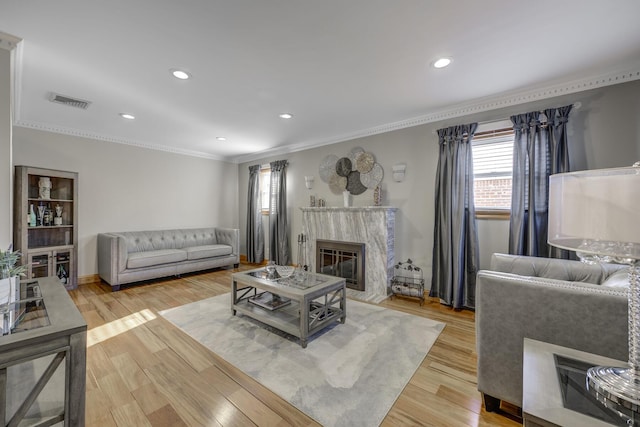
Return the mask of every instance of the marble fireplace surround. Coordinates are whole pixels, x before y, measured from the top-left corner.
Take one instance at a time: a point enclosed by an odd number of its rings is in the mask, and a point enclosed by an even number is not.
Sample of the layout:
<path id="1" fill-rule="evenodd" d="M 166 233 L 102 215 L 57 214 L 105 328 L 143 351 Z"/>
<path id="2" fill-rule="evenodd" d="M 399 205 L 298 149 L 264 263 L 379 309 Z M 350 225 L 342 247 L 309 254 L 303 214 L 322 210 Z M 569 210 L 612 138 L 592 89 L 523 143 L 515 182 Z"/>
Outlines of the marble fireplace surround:
<path id="1" fill-rule="evenodd" d="M 302 207 L 302 233 L 307 237 L 306 250 L 306 259 L 312 271 L 316 271 L 316 239 L 358 243 L 365 243 L 365 291 L 358 291 L 347 288 L 347 295 L 360 300 L 377 303 L 387 298 L 389 284 L 393 274 L 393 269 L 395 262 L 395 218 L 396 208 L 380 206 L 382 207 Z"/>

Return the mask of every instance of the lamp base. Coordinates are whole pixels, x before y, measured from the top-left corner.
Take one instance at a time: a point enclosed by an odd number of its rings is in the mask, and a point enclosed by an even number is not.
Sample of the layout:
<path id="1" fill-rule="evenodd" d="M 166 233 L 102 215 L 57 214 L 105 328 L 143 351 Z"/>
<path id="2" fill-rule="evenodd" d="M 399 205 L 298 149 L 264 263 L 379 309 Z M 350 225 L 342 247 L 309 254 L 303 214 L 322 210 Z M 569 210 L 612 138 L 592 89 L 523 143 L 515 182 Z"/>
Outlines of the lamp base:
<path id="1" fill-rule="evenodd" d="M 588 370 L 587 375 L 587 387 L 591 394 L 601 403 L 608 408 L 618 412 L 621 416 L 630 420 L 640 420 L 640 376 L 638 372 L 631 368 L 610 367 L 596 366 Z"/>

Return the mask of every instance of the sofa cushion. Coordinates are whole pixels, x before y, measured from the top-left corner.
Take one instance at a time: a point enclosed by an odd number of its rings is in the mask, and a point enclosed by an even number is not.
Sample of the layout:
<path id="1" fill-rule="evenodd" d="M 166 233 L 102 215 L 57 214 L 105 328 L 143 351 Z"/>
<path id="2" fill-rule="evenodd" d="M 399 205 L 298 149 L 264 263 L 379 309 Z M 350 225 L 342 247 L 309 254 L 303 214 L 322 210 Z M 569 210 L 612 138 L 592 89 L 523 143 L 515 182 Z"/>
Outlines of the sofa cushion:
<path id="1" fill-rule="evenodd" d="M 601 286 L 612 287 L 629 287 L 629 273 L 627 269 L 623 269 L 618 271 L 611 275 L 603 282 L 602 282 Z"/>
<path id="2" fill-rule="evenodd" d="M 187 255 L 184 250 L 176 249 L 164 249 L 160 250 L 154 250 L 130 253 L 127 262 L 127 268 L 131 269 L 134 268 L 140 268 L 170 263 L 183 261 L 187 259 Z"/>
<path id="3" fill-rule="evenodd" d="M 212 245 L 206 245 L 190 247 L 185 248 L 184 250 L 187 254 L 187 259 L 192 260 L 215 257 L 220 256 L 230 255 L 233 253 L 233 249 L 230 245 L 218 244 L 214 244 Z"/>

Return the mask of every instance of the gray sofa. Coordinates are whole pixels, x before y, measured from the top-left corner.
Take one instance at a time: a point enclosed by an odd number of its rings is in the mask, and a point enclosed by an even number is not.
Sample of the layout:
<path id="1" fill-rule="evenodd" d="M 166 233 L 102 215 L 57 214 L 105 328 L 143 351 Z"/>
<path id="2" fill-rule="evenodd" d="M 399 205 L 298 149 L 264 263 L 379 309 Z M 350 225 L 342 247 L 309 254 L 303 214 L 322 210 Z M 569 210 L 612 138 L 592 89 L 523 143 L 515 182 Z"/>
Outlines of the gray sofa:
<path id="1" fill-rule="evenodd" d="M 98 234 L 98 269 L 100 277 L 111 285 L 113 291 L 119 290 L 121 285 L 129 283 L 226 266 L 239 267 L 239 230 L 227 228 L 199 228 L 197 229 L 184 229 L 102 233 Z"/>
<path id="2" fill-rule="evenodd" d="M 628 325 L 626 288 L 628 267 L 614 264 L 591 265 L 575 261 L 497 254 L 493 254 L 490 269 L 478 272 L 476 284 L 476 333 L 478 390 L 482 393 L 486 411 L 493 411 L 499 408 L 501 400 L 522 408 L 523 342 L 525 337 L 621 360 L 628 360 Z"/>

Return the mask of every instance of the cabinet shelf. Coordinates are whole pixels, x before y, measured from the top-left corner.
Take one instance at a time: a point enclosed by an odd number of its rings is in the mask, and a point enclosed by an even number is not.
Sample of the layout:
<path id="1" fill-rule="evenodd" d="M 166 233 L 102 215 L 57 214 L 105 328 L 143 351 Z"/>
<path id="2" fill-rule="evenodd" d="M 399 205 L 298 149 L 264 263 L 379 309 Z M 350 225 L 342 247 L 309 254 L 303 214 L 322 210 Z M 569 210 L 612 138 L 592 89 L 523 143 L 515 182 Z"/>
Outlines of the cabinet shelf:
<path id="1" fill-rule="evenodd" d="M 72 203 L 75 201 L 68 199 L 48 199 L 32 198 L 28 198 L 28 202 L 31 203 L 49 203 L 53 202 L 60 203 Z"/>
<path id="2" fill-rule="evenodd" d="M 57 276 L 62 265 L 65 273 L 65 280 L 62 281 L 67 289 L 73 289 L 77 287 L 78 208 L 77 173 L 25 166 L 16 166 L 14 184 L 14 249 L 22 253 L 21 263 L 27 267 L 26 275 L 28 279 L 46 276 Z M 45 225 L 30 226 L 30 215 L 32 206 L 39 224 L 38 209 L 39 205 L 44 205 L 48 211 L 45 215 Z M 61 225 L 54 224 L 54 215 L 59 215 Z M 58 205 L 62 210 L 54 211 Z"/>
<path id="3" fill-rule="evenodd" d="M 67 228 L 72 228 L 75 226 L 72 224 L 63 224 L 63 225 L 43 226 L 29 226 L 28 228 L 31 232 L 31 230 L 48 229 Z"/>

